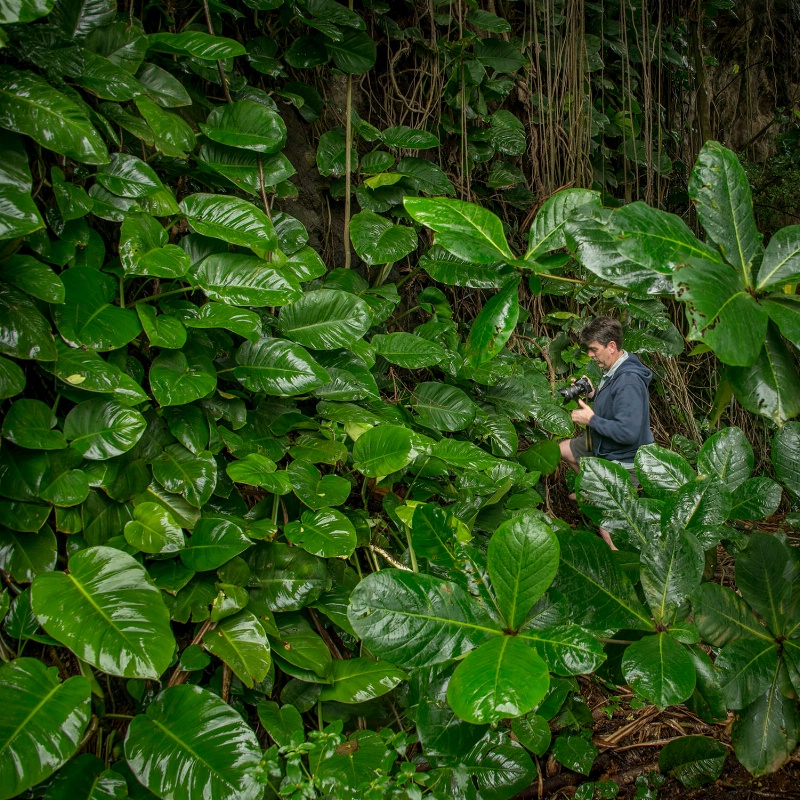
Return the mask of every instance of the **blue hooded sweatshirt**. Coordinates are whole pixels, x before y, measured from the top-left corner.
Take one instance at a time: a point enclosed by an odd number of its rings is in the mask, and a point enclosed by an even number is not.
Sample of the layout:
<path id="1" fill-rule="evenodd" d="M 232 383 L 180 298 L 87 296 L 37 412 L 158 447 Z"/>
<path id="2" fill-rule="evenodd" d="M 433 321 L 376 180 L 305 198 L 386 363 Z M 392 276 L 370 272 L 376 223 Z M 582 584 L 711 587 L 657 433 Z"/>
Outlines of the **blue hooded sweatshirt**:
<path id="1" fill-rule="evenodd" d="M 594 414 L 590 421 L 592 451 L 595 456 L 623 463 L 633 463 L 638 446 L 654 442 L 650 425 L 648 388 L 653 373 L 632 353 L 627 358 L 595 394 L 593 406 Z"/>

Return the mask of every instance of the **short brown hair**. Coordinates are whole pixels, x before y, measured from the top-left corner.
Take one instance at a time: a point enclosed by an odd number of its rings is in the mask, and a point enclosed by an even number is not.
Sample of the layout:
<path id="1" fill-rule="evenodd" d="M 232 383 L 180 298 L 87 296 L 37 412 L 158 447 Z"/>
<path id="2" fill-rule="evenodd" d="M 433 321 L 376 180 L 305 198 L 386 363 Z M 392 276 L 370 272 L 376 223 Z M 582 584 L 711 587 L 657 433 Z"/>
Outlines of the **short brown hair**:
<path id="1" fill-rule="evenodd" d="M 587 345 L 594 341 L 605 347 L 612 341 L 616 343 L 618 348 L 622 350 L 623 342 L 622 326 L 619 321 L 606 316 L 602 316 L 594 319 L 584 326 L 581 330 L 579 336 L 581 344 Z"/>

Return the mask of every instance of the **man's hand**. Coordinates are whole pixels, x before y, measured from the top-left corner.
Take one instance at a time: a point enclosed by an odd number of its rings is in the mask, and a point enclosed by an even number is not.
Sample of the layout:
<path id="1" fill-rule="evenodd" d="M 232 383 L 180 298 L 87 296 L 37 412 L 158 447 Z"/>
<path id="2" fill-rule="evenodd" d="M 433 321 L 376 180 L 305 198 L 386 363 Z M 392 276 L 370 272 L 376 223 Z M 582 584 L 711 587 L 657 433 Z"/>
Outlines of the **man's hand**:
<path id="1" fill-rule="evenodd" d="M 571 416 L 573 422 L 583 425 L 588 426 L 589 422 L 594 415 L 592 408 L 585 403 L 582 399 L 578 399 L 579 408 L 572 411 Z"/>
<path id="2" fill-rule="evenodd" d="M 595 388 L 591 380 L 587 375 L 583 375 L 582 377 L 586 380 L 591 388 L 591 389 L 590 393 L 586 396 L 590 399 L 594 398 L 595 392 Z"/>

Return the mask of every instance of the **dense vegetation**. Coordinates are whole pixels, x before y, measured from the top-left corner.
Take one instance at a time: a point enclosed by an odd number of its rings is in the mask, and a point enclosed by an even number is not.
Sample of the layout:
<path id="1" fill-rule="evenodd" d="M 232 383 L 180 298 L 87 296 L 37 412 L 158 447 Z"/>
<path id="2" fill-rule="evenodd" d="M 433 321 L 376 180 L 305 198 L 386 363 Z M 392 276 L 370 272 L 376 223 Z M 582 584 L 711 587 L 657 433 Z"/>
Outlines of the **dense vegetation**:
<path id="1" fill-rule="evenodd" d="M 695 34 L 681 18 L 650 20 L 639 5 L 509 7 L 502 16 L 467 4 L 372 4 L 360 14 L 332 0 L 120 5 L 113 0 L 22 0 L 0 3 L 0 396 L 3 402 L 0 456 L 0 658 L 0 797 L 313 798 L 510 798 L 536 780 L 535 760 L 550 752 L 566 768 L 588 774 L 597 753 L 576 675 L 595 675 L 660 708 L 685 703 L 703 720 L 723 722 L 732 710 L 735 756 L 755 776 L 779 769 L 800 741 L 800 558 L 786 533 L 759 533 L 757 522 L 800 501 L 799 227 L 771 223 L 767 245 L 756 226 L 749 182 L 735 153 L 707 140 L 685 182 L 676 113 L 666 97 L 689 82 L 698 68 L 678 53 Z M 639 494 L 618 464 L 587 458 L 576 487 L 585 521 L 613 531 L 620 553 L 547 511 L 560 438 L 572 434 L 571 418 L 554 389 L 591 368 L 569 334 L 600 310 L 623 318 L 627 347 L 660 366 L 683 352 L 687 338 L 715 372 L 707 394 L 714 425 L 734 398 L 770 448 L 757 454 L 740 426 L 698 425 L 689 407 L 683 434 L 639 450 Z M 693 787 L 719 775 L 727 749 L 703 737 L 674 740 L 661 752 L 661 769 Z M 718 551 L 734 557 L 738 593 L 711 580 Z M 615 785 L 585 783 L 581 797 L 615 796 Z"/>

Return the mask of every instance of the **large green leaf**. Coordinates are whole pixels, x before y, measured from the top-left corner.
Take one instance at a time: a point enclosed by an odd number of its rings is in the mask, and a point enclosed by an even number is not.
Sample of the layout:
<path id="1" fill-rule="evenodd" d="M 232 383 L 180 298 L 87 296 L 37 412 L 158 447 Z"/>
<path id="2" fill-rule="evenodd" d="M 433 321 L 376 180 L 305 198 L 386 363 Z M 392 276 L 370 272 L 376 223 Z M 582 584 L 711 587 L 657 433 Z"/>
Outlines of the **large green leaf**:
<path id="1" fill-rule="evenodd" d="M 0 353 L 22 359 L 33 359 L 45 361 L 52 361 L 56 359 L 57 353 L 50 324 L 28 296 L 5 284 L 0 283 Z"/>
<path id="2" fill-rule="evenodd" d="M 718 684 L 727 708 L 740 709 L 744 708 L 761 696 L 768 687 L 771 679 L 779 665 L 779 655 L 778 646 L 775 642 L 756 639 L 743 638 L 730 643 L 721 650 L 715 662 Z"/>
<path id="3" fill-rule="evenodd" d="M 203 235 L 221 239 L 231 244 L 247 247 L 259 251 L 271 251 L 277 247 L 277 237 L 272 223 L 265 213 L 250 201 L 237 197 L 209 194 L 193 194 L 183 200 L 179 206 L 194 230 Z"/>
<path id="4" fill-rule="evenodd" d="M 466 356 L 470 366 L 477 367 L 489 360 L 502 351 L 515 329 L 519 316 L 519 280 L 512 280 L 487 302 L 473 323 L 466 345 Z"/>
<path id="5" fill-rule="evenodd" d="M 353 450 L 354 467 L 368 477 L 384 476 L 401 469 L 412 461 L 415 455 L 411 429 L 400 426 L 379 425 L 361 434 L 355 444 Z"/>
<path id="6" fill-rule="evenodd" d="M 306 347 L 317 350 L 330 350 L 347 347 L 362 337 L 372 324 L 372 315 L 368 305 L 360 298 L 348 292 L 330 289 L 320 289 L 316 291 L 306 291 L 294 304 L 282 308 L 279 320 L 280 329 L 287 337 Z"/>
<path id="7" fill-rule="evenodd" d="M 694 665 L 686 649 L 667 633 L 658 633 L 652 636 L 647 636 L 627 647 L 622 662 L 622 670 L 628 684 L 639 694 L 660 708 L 678 704 L 688 699 L 694 691 L 696 683 L 696 674 Z"/>
<path id="8" fill-rule="evenodd" d="M 325 45 L 326 49 L 336 65 L 341 71 L 348 74 L 359 75 L 366 73 L 375 65 L 376 57 L 376 47 L 369 35 L 362 31 L 349 30 L 344 33 L 341 41 L 334 41 L 326 38 Z"/>
<path id="9" fill-rule="evenodd" d="M 327 587 L 328 571 L 326 561 L 297 548 L 280 543 L 260 544 L 249 552 L 247 561 L 251 569 L 251 595 L 255 600 L 264 602 L 271 611 L 278 612 L 298 610 L 316 601 Z"/>
<path id="10" fill-rule="evenodd" d="M 186 567 L 195 571 L 206 571 L 216 569 L 251 547 L 253 543 L 246 535 L 242 520 L 219 516 L 207 516 L 201 518 L 194 527 L 189 543 L 189 547 L 181 551 L 181 560 Z"/>
<path id="11" fill-rule="evenodd" d="M 167 491 L 183 495 L 191 505 L 200 508 L 208 501 L 217 483 L 217 464 L 210 451 L 205 450 L 195 454 L 178 443 L 166 447 L 161 455 L 152 464 L 153 476 Z"/>
<path id="12" fill-rule="evenodd" d="M 217 378 L 213 363 L 205 357 L 178 351 L 160 353 L 151 365 L 149 379 L 154 398 L 162 406 L 184 405 L 210 394 L 216 386 Z"/>
<path id="13" fill-rule="evenodd" d="M 418 222 L 437 232 L 436 243 L 454 255 L 468 262 L 486 264 L 513 259 L 513 255 L 508 246 L 500 219 L 491 212 L 479 206 L 458 200 L 445 198 L 422 198 L 406 197 L 403 202 L 407 212 Z"/>
<path id="14" fill-rule="evenodd" d="M 146 553 L 161 554 L 175 553 L 184 547 L 183 533 L 168 511 L 160 505 L 150 502 L 145 502 L 137 504 L 133 511 L 133 519 L 126 523 L 124 529 L 124 535 L 127 542 L 138 550 Z"/>
<path id="15" fill-rule="evenodd" d="M 723 524 L 727 519 L 732 503 L 732 496 L 720 478 L 701 476 L 681 486 L 665 503 L 662 513 L 662 523 L 664 527 L 672 525 L 682 526 L 691 531 L 696 531 L 702 542 L 702 534 Z"/>
<path id="16" fill-rule="evenodd" d="M 349 557 L 353 552 L 357 543 L 356 531 L 351 522 L 340 512 L 332 508 L 324 508 L 315 512 L 304 512 L 300 521 L 289 522 L 283 527 L 287 540 L 312 554 L 326 558 L 341 557 Z"/>
<path id="17" fill-rule="evenodd" d="M 675 528 L 668 528 L 662 535 L 651 538 L 641 549 L 641 584 L 656 623 L 667 626 L 688 616 L 688 598 L 700 584 L 705 563 L 704 551 L 697 539 L 690 532 Z"/>
<path id="18" fill-rule="evenodd" d="M 751 536 L 747 546 L 738 556 L 735 568 L 736 583 L 744 599 L 761 615 L 769 628 L 776 636 L 787 633 L 787 625 L 794 625 L 789 614 L 789 605 L 792 600 L 792 583 L 783 576 L 791 557 L 785 545 L 774 536 L 755 531 Z"/>
<path id="19" fill-rule="evenodd" d="M 477 724 L 494 723 L 500 719 L 519 716 L 528 713 L 543 699 L 548 690 L 550 682 L 548 668 L 537 652 L 518 638 L 510 636 L 501 636 L 485 643 L 471 653 L 459 664 L 448 686 L 447 699 L 455 713 L 464 720 Z"/>
<path id="20" fill-rule="evenodd" d="M 69 560 L 69 571 L 49 573 L 37 576 L 32 585 L 32 606 L 37 619 L 48 634 L 69 648 L 80 658 L 104 672 L 124 677 L 157 679 L 169 665 L 175 645 L 169 623 L 169 615 L 158 590 L 149 582 L 146 571 L 133 557 L 119 550 L 107 547 L 92 547 L 75 553 Z"/>
<path id="21" fill-rule="evenodd" d="M 89 800 L 123 800 L 129 795 L 125 777 L 114 770 L 107 769 L 104 761 L 91 753 L 83 753 L 72 760 L 60 770 L 48 787 L 46 793 L 47 800 L 75 800 L 80 797 Z M 116 762 L 115 766 L 124 764 L 124 762 Z"/>
<path id="22" fill-rule="evenodd" d="M 687 303 L 691 328 L 689 339 L 704 342 L 712 348 L 719 359 L 725 363 L 740 366 L 749 366 L 755 362 L 759 354 L 766 332 L 768 317 L 766 310 L 755 300 L 741 276 L 726 264 L 696 259 L 678 271 L 675 278 L 677 297 Z"/>
<path id="23" fill-rule="evenodd" d="M 271 663 L 269 643 L 263 628 L 255 615 L 248 611 L 243 611 L 226 619 L 204 635 L 203 644 L 207 650 L 218 657 L 228 665 L 245 686 L 250 688 L 264 680 L 270 668 Z"/>
<path id="24" fill-rule="evenodd" d="M 775 293 L 761 300 L 761 304 L 766 310 L 770 318 L 779 329 L 783 336 L 800 351 L 800 297 L 793 295 L 788 295 Z"/>
<path id="25" fill-rule="evenodd" d="M 49 526 L 45 525 L 37 532 L 19 532 L 10 530 L 0 526 L 0 567 L 12 576 L 17 583 L 30 583 L 36 575 L 52 571 L 55 567 L 57 554 L 57 544 L 55 536 Z"/>
<path id="26" fill-rule="evenodd" d="M 50 13 L 54 4 L 55 0 L 21 0 L 21 2 L 13 0 L 10 2 L 4 2 L 0 7 L 0 24 L 9 24 L 19 22 L 29 22 L 46 15 Z"/>
<path id="27" fill-rule="evenodd" d="M 11 405 L 6 414 L 2 424 L 2 435 L 19 446 L 32 449 L 56 450 L 66 447 L 67 443 L 62 432 L 56 429 L 56 419 L 50 407 L 41 401 L 30 398 L 21 398 Z"/>
<path id="28" fill-rule="evenodd" d="M 649 496 L 660 499 L 665 499 L 683 485 L 695 477 L 695 473 L 688 461 L 679 454 L 655 444 L 648 444 L 637 449 L 635 462 L 637 475 L 642 486 Z"/>
<path id="29" fill-rule="evenodd" d="M 24 390 L 26 383 L 25 374 L 15 362 L 5 358 L 0 357 L 0 399 L 4 400 L 19 394 Z"/>
<path id="30" fill-rule="evenodd" d="M 238 306 L 282 306 L 297 301 L 301 296 L 300 287 L 292 277 L 258 257 L 225 252 L 209 255 L 191 269 L 190 273 L 193 279 L 211 299 Z"/>
<path id="31" fill-rule="evenodd" d="M 44 227 L 44 222 L 31 195 L 32 180 L 26 152 L 19 137 L 12 133 L 3 131 L 0 136 L 0 185 L 2 189 L 4 202 L 0 208 L 0 239 L 14 238 L 26 235 Z"/>
<path id="32" fill-rule="evenodd" d="M 377 334 L 371 339 L 377 353 L 391 363 L 409 369 L 416 369 L 441 363 L 447 353 L 439 344 L 427 340 L 414 334 L 402 332 L 387 334 Z"/>
<path id="33" fill-rule="evenodd" d="M 529 231 L 528 246 L 525 256 L 526 260 L 533 259 L 548 252 L 565 247 L 566 241 L 564 227 L 566 221 L 573 209 L 588 202 L 596 201 L 598 197 L 597 192 L 584 189 L 567 189 L 558 192 L 546 200 L 537 213 Z"/>
<path id="34" fill-rule="evenodd" d="M 255 343 L 245 342 L 236 353 L 235 377 L 247 388 L 253 391 L 260 391 L 270 395 L 289 396 L 303 394 L 321 386 L 330 380 L 329 374 L 299 345 L 280 339 L 268 339 L 264 338 Z"/>
<path id="35" fill-rule="evenodd" d="M 96 178 L 99 183 L 111 192 L 119 196 L 138 198 L 152 195 L 164 188 L 159 176 L 150 165 L 133 155 L 122 153 L 114 153 L 108 163 L 98 170 Z"/>
<path id="36" fill-rule="evenodd" d="M 65 95 L 57 91 L 41 78 L 29 72 L 23 72 L 2 64 L 0 68 L 0 124 L 4 127 L 29 136 L 42 146 L 80 162 L 90 164 L 105 164 L 109 158 L 106 145 L 81 108 Z"/>
<path id="37" fill-rule="evenodd" d="M 373 654 L 392 663 L 415 667 L 439 663 L 462 655 L 500 633 L 479 602 L 456 585 L 431 576 L 392 570 L 371 574 L 358 584 L 351 595 L 348 618 L 357 634 Z"/>
<path id="38" fill-rule="evenodd" d="M 776 771 L 788 760 L 800 740 L 800 715 L 797 702 L 783 694 L 777 668 L 768 691 L 740 713 L 734 725 L 732 739 L 736 756 L 744 767 L 755 777 Z"/>
<path id="39" fill-rule="evenodd" d="M 771 287 L 778 287 L 783 284 L 797 282 L 800 278 L 800 225 L 794 225 L 785 227 L 777 231 L 768 244 L 758 274 L 755 290 L 760 292 Z"/>
<path id="40" fill-rule="evenodd" d="M 167 157 L 186 159 L 195 146 L 196 140 L 193 130 L 185 120 L 177 114 L 166 111 L 147 97 L 140 96 L 135 99 L 136 106 L 153 133 L 156 147 Z"/>
<path id="41" fill-rule="evenodd" d="M 140 213 L 128 213 L 125 217 L 120 234 L 120 259 L 127 274 L 135 276 L 150 276 L 168 278 L 183 277 L 191 264 L 188 254 L 179 246 L 168 243 L 168 233 L 156 219 L 148 214 Z"/>
<path id="42" fill-rule="evenodd" d="M 137 716 L 130 724 L 125 742 L 125 757 L 136 778 L 158 797 L 174 800 L 190 800 L 201 796 L 209 800 L 255 800 L 263 795 L 264 789 L 259 779 L 262 753 L 254 732 L 236 711 L 214 694 L 197 686 L 182 685 L 166 689 L 147 707 L 146 714 Z"/>
<path id="43" fill-rule="evenodd" d="M 74 267 L 61 274 L 65 289 L 65 300 L 63 304 L 53 306 L 53 315 L 57 328 L 69 345 L 93 350 L 113 350 L 124 346 L 141 333 L 141 326 L 135 311 L 119 307 L 119 284 L 114 278 L 89 267 Z"/>
<path id="44" fill-rule="evenodd" d="M 417 248 L 417 235 L 413 228 L 406 225 L 393 224 L 390 220 L 371 211 L 363 211 L 353 216 L 350 225 L 350 237 L 357 254 L 368 265 L 384 264 L 400 260 Z"/>
<path id="45" fill-rule="evenodd" d="M 781 486 L 768 478 L 762 477 L 755 477 L 747 480 L 738 486 L 732 496 L 732 505 L 728 516 L 733 519 L 746 520 L 759 520 L 770 516 L 776 512 L 781 502 L 782 496 Z"/>
<path id="46" fill-rule="evenodd" d="M 222 60 L 246 54 L 246 49 L 244 45 L 234 40 L 223 37 L 215 36 L 203 31 L 193 30 L 179 33 L 161 32 L 147 36 L 148 49 L 173 54 L 187 54 L 199 59 L 214 60 Z"/>
<path id="47" fill-rule="evenodd" d="M 790 422 L 776 432 L 772 444 L 771 458 L 777 478 L 795 498 L 800 498 L 800 462 L 797 458 L 797 454 L 800 450 L 800 422 Z"/>
<path id="48" fill-rule="evenodd" d="M 517 635 L 538 652 L 550 670 L 556 674 L 565 676 L 592 673 L 606 658 L 602 646 L 592 634 L 574 624 L 567 623 L 538 630 L 530 627 L 523 628 Z"/>
<path id="49" fill-rule="evenodd" d="M 365 658 L 355 658 L 346 660 L 334 660 L 328 674 L 331 683 L 323 688 L 320 698 L 322 702 L 333 701 L 348 703 L 360 703 L 383 695 L 395 688 L 400 682 L 408 677 L 405 672 L 390 664 Z"/>
<path id="50" fill-rule="evenodd" d="M 726 372 L 737 400 L 747 410 L 765 417 L 780 427 L 800 413 L 800 381 L 793 356 L 780 337 L 770 326 L 763 344 L 763 348 L 756 362 L 751 367 L 732 367 Z"/>
<path id="51" fill-rule="evenodd" d="M 43 781 L 72 757 L 77 751 L 91 715 L 91 687 L 89 681 L 81 676 L 73 676 L 61 684 L 56 667 L 49 667 L 35 658 L 18 658 L 0 667 L 0 700 L 5 710 L 0 721 L 0 798 L 4 800 L 20 796 L 29 788 Z"/>
<path id="52" fill-rule="evenodd" d="M 518 630 L 536 601 L 541 597 L 553 581 L 559 565 L 559 545 L 554 533 L 536 516 L 520 516 L 503 523 L 495 531 L 489 543 L 487 558 L 487 567 L 497 599 L 498 606 L 510 630 Z"/>
<path id="53" fill-rule="evenodd" d="M 48 265 L 42 264 L 39 260 L 29 256 L 14 256 L 0 264 L 0 279 L 9 283 L 31 296 L 50 303 L 63 303 L 65 298 L 65 291 L 63 282 Z"/>
<path id="54" fill-rule="evenodd" d="M 474 264 L 457 258 L 440 246 L 434 245 L 428 252 L 419 259 L 419 266 L 423 269 L 437 282 L 452 286 L 461 286 L 473 288 L 488 288 L 499 289 L 508 282 L 513 273 L 513 269 L 509 265 L 496 261 L 491 264 Z"/>
<path id="55" fill-rule="evenodd" d="M 89 460 L 105 460 L 121 454 L 131 449 L 141 438 L 146 428 L 145 419 L 140 413 L 115 401 L 89 400 L 78 404 L 68 414 L 64 423 L 64 434 L 71 446 Z"/>
<path id="56" fill-rule="evenodd" d="M 730 589 L 711 583 L 703 583 L 693 595 L 694 620 L 704 640 L 713 646 L 722 647 L 741 638 L 757 638 L 768 643 L 773 638 L 744 600 Z"/>
<path id="57" fill-rule="evenodd" d="M 287 468 L 287 474 L 295 494 L 305 505 L 314 510 L 341 505 L 348 499 L 353 487 L 350 481 L 338 475 L 332 474 L 323 476 L 315 465 L 303 461 L 294 461 Z"/>
<path id="58" fill-rule="evenodd" d="M 424 382 L 416 386 L 411 397 L 411 405 L 419 416 L 419 424 L 441 431 L 453 432 L 463 430 L 471 425 L 478 410 L 477 406 L 465 392 L 457 387 L 437 382 Z"/>
<path id="59" fill-rule="evenodd" d="M 687 789 L 695 789 L 720 777 L 728 754 L 727 748 L 720 742 L 708 737 L 695 735 L 677 737 L 666 744 L 659 754 L 659 769 L 662 774 L 668 774 L 678 779 Z"/>
<path id="60" fill-rule="evenodd" d="M 561 551 L 561 564 L 553 586 L 565 594 L 574 609 L 580 609 L 582 619 L 587 626 L 598 629 L 613 629 L 629 628 L 641 630 L 652 630 L 653 626 L 649 615 L 639 601 L 633 588 L 609 549 L 597 536 L 585 531 L 569 531 L 558 535 Z"/>
<path id="61" fill-rule="evenodd" d="M 286 142 L 286 128 L 284 122 L 277 113 L 258 102 L 246 99 L 214 109 L 208 117 L 205 124 L 201 123 L 200 128 L 209 139 L 224 145 L 243 148 L 257 152 L 270 154 L 279 151 Z"/>
<path id="62" fill-rule="evenodd" d="M 728 427 L 711 436 L 701 447 L 697 456 L 697 469 L 699 474 L 716 476 L 726 484 L 730 491 L 733 491 L 749 477 L 755 464 L 753 450 L 740 428 Z"/>
<path id="63" fill-rule="evenodd" d="M 756 227 L 753 215 L 752 199 L 749 181 L 736 155 L 715 141 L 705 142 L 689 179 L 689 194 L 697 209 L 698 216 L 709 238 L 718 246 L 729 263 L 735 267 L 746 287 L 753 288 L 753 269 L 763 253 L 762 238 Z"/>

